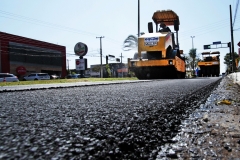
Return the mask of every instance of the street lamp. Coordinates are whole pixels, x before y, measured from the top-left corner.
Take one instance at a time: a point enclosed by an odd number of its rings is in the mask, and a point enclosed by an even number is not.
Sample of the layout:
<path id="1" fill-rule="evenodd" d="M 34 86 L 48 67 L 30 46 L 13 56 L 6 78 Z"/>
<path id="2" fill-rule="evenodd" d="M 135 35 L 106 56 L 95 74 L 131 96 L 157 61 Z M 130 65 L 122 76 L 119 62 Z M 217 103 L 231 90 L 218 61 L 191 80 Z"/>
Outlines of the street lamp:
<path id="1" fill-rule="evenodd" d="M 193 38 L 195 38 L 195 36 L 191 36 L 192 40 L 192 49 L 194 49 Z"/>

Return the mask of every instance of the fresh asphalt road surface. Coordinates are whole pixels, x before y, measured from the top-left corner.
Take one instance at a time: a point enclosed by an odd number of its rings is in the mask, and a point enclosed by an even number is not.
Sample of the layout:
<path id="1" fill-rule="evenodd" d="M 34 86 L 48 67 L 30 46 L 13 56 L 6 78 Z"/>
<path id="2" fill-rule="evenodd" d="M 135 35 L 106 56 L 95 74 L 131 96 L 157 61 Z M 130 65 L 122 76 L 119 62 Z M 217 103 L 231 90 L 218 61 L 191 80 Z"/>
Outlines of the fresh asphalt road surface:
<path id="1" fill-rule="evenodd" d="M 144 159 L 155 158 L 160 149 L 160 146 L 171 140 L 171 138 L 177 134 L 181 120 L 186 117 L 200 102 L 208 97 L 221 79 L 217 77 L 211 78 L 182 79 L 170 80 L 139 81 L 132 83 L 123 83 L 101 84 L 64 87 L 53 86 L 48 89 L 42 89 L 32 90 L 28 88 L 22 88 L 17 91 L 5 92 L 2 89 L 0 103 L 0 159 L 106 159 Z"/>

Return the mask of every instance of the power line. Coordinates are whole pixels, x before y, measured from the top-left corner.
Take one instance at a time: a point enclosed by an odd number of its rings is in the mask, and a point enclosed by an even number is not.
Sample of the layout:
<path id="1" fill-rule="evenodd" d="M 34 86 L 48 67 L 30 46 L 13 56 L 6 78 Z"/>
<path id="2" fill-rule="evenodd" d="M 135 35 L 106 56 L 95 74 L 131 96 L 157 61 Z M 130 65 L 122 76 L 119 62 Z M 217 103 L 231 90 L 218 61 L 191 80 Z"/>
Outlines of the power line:
<path id="1" fill-rule="evenodd" d="M 33 23 L 37 24 L 36 23 L 41 25 L 45 25 L 53 27 L 62 29 L 74 32 L 83 33 L 81 34 L 96 35 L 94 36 L 98 35 L 98 34 L 90 32 L 80 30 L 64 26 L 48 22 L 40 20 L 27 17 L 16 14 L 15 14 L 8 12 L 7 12 L 0 10 L 0 13 L 9 16 L 4 18 L 16 19 L 14 20 L 20 20 L 21 22 L 21 19 L 27 21 L 29 23 Z M 2 15 L 1 17 L 3 17 Z"/>
<path id="2" fill-rule="evenodd" d="M 40 20 L 27 17 L 16 14 L 15 14 L 8 12 L 7 12 L 0 10 L 0 14 L 8 15 L 6 16 L 8 17 L 4 16 L 0 16 L 1 17 L 12 19 L 20 21 L 24 21 L 30 23 L 36 24 L 39 25 L 39 24 L 41 25 L 48 26 L 52 27 L 57 28 L 68 31 L 80 34 L 90 35 L 95 36 L 100 34 L 84 31 L 81 30 L 68 27 L 56 24 L 47 22 L 45 21 Z M 108 37 L 109 41 L 111 42 L 115 41 L 113 42 L 121 43 L 118 41 Z"/>
<path id="3" fill-rule="evenodd" d="M 239 4 L 239 0 L 237 0 L 237 4 L 236 5 L 234 18 L 233 25 L 234 26 L 237 13 Z"/>
<path id="4" fill-rule="evenodd" d="M 74 32 L 82 34 L 96 35 L 95 33 L 87 32 L 63 26 L 47 22 L 31 18 L 22 16 L 20 15 L 14 14 L 0 10 L 0 14 L 4 14 L 6 18 L 14 19 L 19 20 L 23 19 L 23 20 L 28 22 L 29 23 L 41 24 L 43 25 L 61 29 L 72 32 Z M 228 23 L 226 26 L 226 20 L 224 19 L 225 20 L 218 21 L 207 25 L 183 32 L 179 33 L 184 35 L 179 38 L 183 39 L 180 41 L 189 40 L 189 35 L 185 34 L 186 33 L 190 34 L 192 32 L 197 36 L 206 35 L 204 34 L 210 33 L 216 30 L 223 29 L 221 28 L 227 27 Z M 119 43 L 116 40 L 106 37 L 106 41 L 107 40 L 111 42 L 115 41 L 115 43 Z M 238 20 L 236 15 L 236 17 L 236 23 Z M 42 45 L 40 46 L 44 46 L 46 45 Z M 48 46 L 47 43 L 46 46 Z M 85 55 L 88 56 L 90 55 Z M 110 54 L 112 54 L 111 52 Z M 7 16 L 9 17 L 6 17 Z M 212 30 L 209 30 L 210 29 Z M 196 34 L 197 33 L 199 34 Z"/>

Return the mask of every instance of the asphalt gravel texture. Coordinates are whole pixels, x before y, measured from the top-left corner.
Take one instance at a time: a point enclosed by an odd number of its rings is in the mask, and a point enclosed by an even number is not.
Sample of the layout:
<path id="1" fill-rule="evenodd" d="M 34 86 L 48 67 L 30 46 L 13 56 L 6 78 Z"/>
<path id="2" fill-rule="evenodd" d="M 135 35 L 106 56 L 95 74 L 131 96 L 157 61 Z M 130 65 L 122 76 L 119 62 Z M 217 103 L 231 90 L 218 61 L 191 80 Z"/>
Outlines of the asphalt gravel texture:
<path id="1" fill-rule="evenodd" d="M 53 160 L 64 159 L 145 159 L 155 159 L 164 144 L 173 142 L 173 138 L 180 130 L 181 121 L 188 117 L 194 110 L 204 103 L 214 88 L 218 85 L 221 80 L 220 78 L 200 78 L 198 79 L 168 80 L 157 80 L 149 82 L 145 82 L 103 85 L 50 89 L 2 92 L 0 94 L 0 159 L 49 159 Z"/>

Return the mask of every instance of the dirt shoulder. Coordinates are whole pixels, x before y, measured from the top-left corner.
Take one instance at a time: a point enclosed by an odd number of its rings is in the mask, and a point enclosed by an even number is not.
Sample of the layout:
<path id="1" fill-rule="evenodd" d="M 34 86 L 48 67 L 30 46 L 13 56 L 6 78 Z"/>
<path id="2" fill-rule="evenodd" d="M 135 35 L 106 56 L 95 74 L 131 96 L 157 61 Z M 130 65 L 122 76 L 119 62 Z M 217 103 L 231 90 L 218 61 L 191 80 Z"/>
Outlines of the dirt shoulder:
<path id="1" fill-rule="evenodd" d="M 201 105 L 199 109 L 194 112 L 191 116 L 182 123 L 182 127 L 181 131 L 177 136 L 172 139 L 174 143 L 165 145 L 159 153 L 158 155 L 158 159 L 223 159 L 236 159 L 240 158 L 240 98 L 239 94 L 240 92 L 240 88 L 239 84 L 234 81 L 231 77 L 226 76 L 222 80 L 219 86 L 214 90 L 212 94 L 208 99 L 206 103 Z"/>

